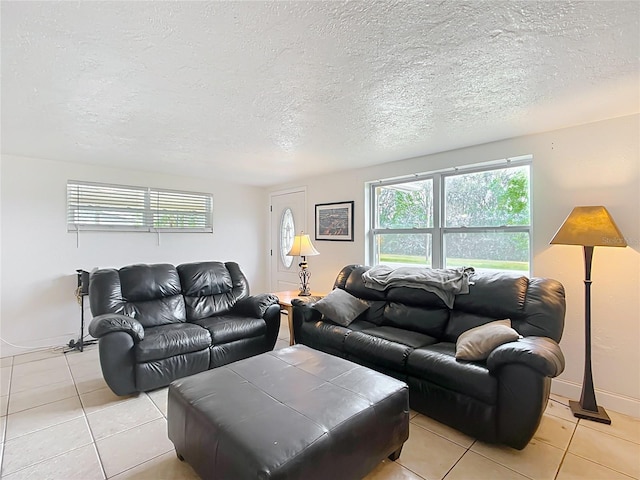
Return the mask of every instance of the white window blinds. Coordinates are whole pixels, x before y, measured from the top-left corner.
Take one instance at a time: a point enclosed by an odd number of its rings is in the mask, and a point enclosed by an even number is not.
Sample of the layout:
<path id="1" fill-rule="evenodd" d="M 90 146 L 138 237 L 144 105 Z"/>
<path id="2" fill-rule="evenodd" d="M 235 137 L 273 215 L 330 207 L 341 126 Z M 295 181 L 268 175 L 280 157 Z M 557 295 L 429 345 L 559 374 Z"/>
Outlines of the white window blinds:
<path id="1" fill-rule="evenodd" d="M 69 180 L 67 184 L 67 231 L 92 230 L 140 231 L 213 232 L 212 219 L 213 199 L 211 194 L 192 192 L 186 192 L 144 187 L 103 184 Z"/>

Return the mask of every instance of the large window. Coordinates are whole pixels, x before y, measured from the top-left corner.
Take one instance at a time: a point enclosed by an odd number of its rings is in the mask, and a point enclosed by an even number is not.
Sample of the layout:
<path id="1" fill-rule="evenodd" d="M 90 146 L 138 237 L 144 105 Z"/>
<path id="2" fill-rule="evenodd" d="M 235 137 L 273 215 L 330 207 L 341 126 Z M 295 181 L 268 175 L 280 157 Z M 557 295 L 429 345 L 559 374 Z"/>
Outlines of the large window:
<path id="1" fill-rule="evenodd" d="M 371 184 L 371 226 L 370 263 L 375 264 L 404 265 L 420 265 L 436 268 L 451 268 L 470 265 L 478 270 L 519 271 L 528 274 L 530 270 L 531 217 L 530 204 L 530 158 L 518 160 L 414 176 L 408 179 L 382 181 Z"/>
<path id="2" fill-rule="evenodd" d="M 153 188 L 104 184 L 73 181 L 67 181 L 67 231 L 92 230 L 148 231 L 212 232 L 212 194 L 185 192 Z"/>

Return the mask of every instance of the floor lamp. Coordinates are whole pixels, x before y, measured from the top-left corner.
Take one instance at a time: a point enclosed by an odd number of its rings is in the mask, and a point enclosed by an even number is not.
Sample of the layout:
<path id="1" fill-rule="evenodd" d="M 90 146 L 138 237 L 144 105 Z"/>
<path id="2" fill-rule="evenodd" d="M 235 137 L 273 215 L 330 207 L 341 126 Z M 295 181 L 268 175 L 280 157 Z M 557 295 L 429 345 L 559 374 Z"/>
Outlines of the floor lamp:
<path id="1" fill-rule="evenodd" d="M 602 206 L 580 206 L 574 208 L 552 239 L 550 244 L 577 245 L 583 246 L 585 267 L 585 359 L 584 376 L 580 401 L 570 401 L 569 405 L 572 412 L 575 417 L 586 419 L 607 424 L 612 422 L 603 407 L 599 407 L 596 402 L 591 365 L 591 301 L 590 297 L 592 257 L 595 246 L 626 247 L 627 243 L 606 208 Z"/>
<path id="2" fill-rule="evenodd" d="M 301 231 L 301 234 L 294 237 L 293 243 L 291 248 L 287 254 L 289 256 L 300 256 L 302 260 L 299 264 L 300 270 L 299 274 L 300 282 L 300 291 L 298 296 L 310 296 L 311 294 L 309 283 L 309 279 L 311 275 L 306 260 L 306 256 L 320 255 L 319 253 L 312 244 L 308 234 L 303 234 Z"/>

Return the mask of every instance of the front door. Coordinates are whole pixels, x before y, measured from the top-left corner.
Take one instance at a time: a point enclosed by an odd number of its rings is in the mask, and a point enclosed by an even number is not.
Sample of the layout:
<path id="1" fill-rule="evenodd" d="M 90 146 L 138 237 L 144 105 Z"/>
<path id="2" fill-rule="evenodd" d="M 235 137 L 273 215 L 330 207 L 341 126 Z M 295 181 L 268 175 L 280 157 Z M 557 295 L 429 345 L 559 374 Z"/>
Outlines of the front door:
<path id="1" fill-rule="evenodd" d="M 286 255 L 292 244 L 295 235 L 306 230 L 306 190 L 297 190 L 296 191 L 276 192 L 270 195 L 271 205 L 271 261 L 270 265 L 271 275 L 270 288 L 272 292 L 292 290 L 299 290 L 298 264 L 300 259 Z"/>

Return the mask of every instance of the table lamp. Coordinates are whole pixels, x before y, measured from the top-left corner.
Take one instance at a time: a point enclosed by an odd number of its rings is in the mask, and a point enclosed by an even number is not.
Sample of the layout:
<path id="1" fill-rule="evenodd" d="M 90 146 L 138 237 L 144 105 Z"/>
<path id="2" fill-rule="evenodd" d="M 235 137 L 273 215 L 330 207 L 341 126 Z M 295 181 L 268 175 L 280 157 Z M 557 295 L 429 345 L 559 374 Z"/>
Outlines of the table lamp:
<path id="1" fill-rule="evenodd" d="M 311 275 L 306 260 L 306 256 L 320 255 L 319 253 L 312 244 L 308 234 L 300 233 L 302 234 L 294 236 L 293 244 L 287 255 L 292 256 L 299 256 L 303 259 L 299 264 L 300 270 L 299 274 L 300 282 L 300 291 L 298 296 L 310 296 L 311 294 L 309 286 L 309 279 Z"/>

